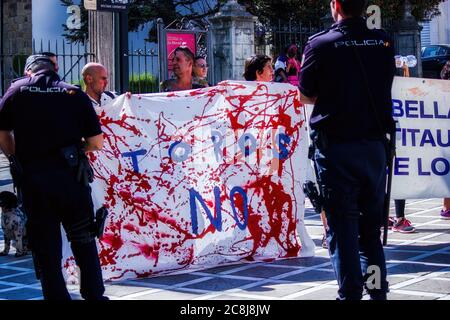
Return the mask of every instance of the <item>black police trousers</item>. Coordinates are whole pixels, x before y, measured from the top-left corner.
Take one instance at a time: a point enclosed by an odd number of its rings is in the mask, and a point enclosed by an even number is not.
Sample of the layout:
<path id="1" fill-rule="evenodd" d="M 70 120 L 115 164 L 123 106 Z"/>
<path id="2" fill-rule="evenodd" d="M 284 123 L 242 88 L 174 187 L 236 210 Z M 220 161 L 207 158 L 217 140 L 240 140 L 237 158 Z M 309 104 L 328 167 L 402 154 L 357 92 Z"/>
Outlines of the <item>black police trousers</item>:
<path id="1" fill-rule="evenodd" d="M 315 150 L 314 156 L 320 181 L 321 190 L 324 197 L 324 209 L 327 217 L 329 229 L 327 233 L 327 239 L 331 261 L 339 285 L 338 300 L 358 300 L 362 298 L 364 285 L 372 300 L 385 300 L 388 289 L 388 284 L 386 280 L 386 267 L 384 253 L 380 236 L 383 217 L 383 205 L 385 196 L 386 176 L 386 151 L 383 141 L 378 141 L 363 140 L 351 142 L 329 142 L 326 146 Z"/>
<path id="2" fill-rule="evenodd" d="M 67 234 L 77 264 L 80 270 L 80 292 L 82 297 L 87 300 L 99 300 L 108 299 L 103 296 L 105 290 L 95 240 L 92 234 L 90 223 L 94 216 L 90 188 L 77 182 L 75 172 L 68 168 L 33 168 L 25 171 L 23 187 L 23 200 L 24 208 L 28 217 L 27 228 L 29 235 L 29 244 L 35 258 L 35 267 L 39 268 L 44 300 L 71 300 L 62 272 L 62 250 L 61 223 Z"/>

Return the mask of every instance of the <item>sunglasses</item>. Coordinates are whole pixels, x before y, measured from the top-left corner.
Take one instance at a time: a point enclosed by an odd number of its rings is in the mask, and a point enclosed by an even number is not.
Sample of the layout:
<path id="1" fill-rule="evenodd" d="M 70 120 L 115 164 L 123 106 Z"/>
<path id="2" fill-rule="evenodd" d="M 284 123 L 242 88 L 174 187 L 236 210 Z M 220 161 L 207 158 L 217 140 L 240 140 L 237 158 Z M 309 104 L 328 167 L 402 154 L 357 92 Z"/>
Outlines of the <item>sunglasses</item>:
<path id="1" fill-rule="evenodd" d="M 197 67 L 202 68 L 207 68 L 210 66 L 207 64 L 200 64 L 198 65 L 197 66 Z"/>

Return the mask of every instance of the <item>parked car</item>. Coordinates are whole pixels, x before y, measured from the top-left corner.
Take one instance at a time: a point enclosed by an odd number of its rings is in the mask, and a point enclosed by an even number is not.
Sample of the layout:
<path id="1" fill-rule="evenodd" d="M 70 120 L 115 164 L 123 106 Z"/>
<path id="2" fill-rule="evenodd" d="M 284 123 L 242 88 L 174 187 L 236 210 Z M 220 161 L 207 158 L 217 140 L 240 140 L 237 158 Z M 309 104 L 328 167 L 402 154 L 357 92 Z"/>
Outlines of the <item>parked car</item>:
<path id="1" fill-rule="evenodd" d="M 426 78 L 431 78 L 440 79 L 440 73 L 443 67 L 448 60 L 450 60 L 450 45 L 446 44 L 440 45 L 433 45 L 422 47 L 422 52 L 421 57 L 422 61 L 423 77 Z"/>

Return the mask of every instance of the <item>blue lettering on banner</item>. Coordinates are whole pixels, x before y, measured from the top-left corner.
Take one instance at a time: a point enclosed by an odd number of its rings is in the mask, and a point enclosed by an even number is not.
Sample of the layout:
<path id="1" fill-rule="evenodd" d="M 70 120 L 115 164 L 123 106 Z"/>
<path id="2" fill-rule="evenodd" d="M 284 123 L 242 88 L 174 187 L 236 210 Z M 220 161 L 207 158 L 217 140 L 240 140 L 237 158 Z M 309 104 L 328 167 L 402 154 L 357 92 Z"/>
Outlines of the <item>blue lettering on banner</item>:
<path id="1" fill-rule="evenodd" d="M 172 144 L 169 148 L 169 157 L 175 162 L 180 163 L 188 159 L 192 151 L 192 148 L 186 143 L 181 141 L 177 141 Z M 178 155 L 175 153 L 179 148 L 184 149 L 184 153 L 180 155 Z"/>
<path id="2" fill-rule="evenodd" d="M 242 230 L 245 230 L 247 226 L 248 222 L 248 201 L 246 192 L 240 187 L 235 187 L 230 191 L 230 195 L 231 207 L 233 212 L 234 218 L 237 223 L 238 228 Z M 234 195 L 237 193 L 241 194 L 241 195 L 243 199 L 243 213 L 244 219 L 243 223 L 240 222 L 237 213 L 235 206 L 235 204 Z"/>
<path id="3" fill-rule="evenodd" d="M 450 107 L 447 115 L 443 114 L 439 114 L 439 107 L 438 102 L 434 102 L 434 108 L 435 118 L 438 119 L 450 119 Z"/>
<path id="4" fill-rule="evenodd" d="M 402 106 L 403 108 L 403 104 L 401 100 L 393 99 L 393 117 L 399 118 L 404 116 L 404 112 Z"/>
<path id="5" fill-rule="evenodd" d="M 256 151 L 257 147 L 257 142 L 255 137 L 250 133 L 246 133 L 242 135 L 238 141 L 239 148 L 240 148 L 242 152 L 244 152 L 245 157 L 247 157 Z M 250 145 L 247 145 L 247 141 L 251 141 Z"/>
<path id="6" fill-rule="evenodd" d="M 432 173 L 428 171 L 424 171 L 422 167 L 422 160 L 420 157 L 418 160 L 418 175 L 421 176 L 430 176 L 431 174 Z"/>
<path id="7" fill-rule="evenodd" d="M 197 212 L 197 200 L 205 212 L 208 219 L 217 231 L 222 231 L 222 204 L 220 196 L 220 188 L 215 186 L 214 190 L 215 208 L 214 212 L 215 216 L 212 215 L 202 196 L 193 188 L 189 189 L 190 208 L 190 212 L 192 227 L 192 232 L 197 235 L 199 234 Z M 230 200 L 233 213 L 233 217 L 236 222 L 239 229 L 244 230 L 248 227 L 248 198 L 246 193 L 243 188 L 236 186 L 230 192 Z M 243 200 L 243 223 L 239 217 L 236 209 L 234 196 L 238 193 L 241 195 Z"/>
<path id="8" fill-rule="evenodd" d="M 283 133 L 281 133 L 276 136 L 276 140 L 278 143 L 279 151 L 275 150 L 274 151 L 274 157 L 283 160 L 287 159 L 289 155 L 289 150 L 287 147 L 290 143 L 291 142 L 291 138 L 287 135 Z"/>
<path id="9" fill-rule="evenodd" d="M 431 146 L 436 147 L 436 143 L 434 140 L 433 136 L 430 129 L 425 129 L 423 134 L 420 145 L 422 147 L 427 143 L 431 144 Z"/>
<path id="10" fill-rule="evenodd" d="M 197 209 L 196 200 L 199 201 L 207 216 L 211 223 L 217 231 L 222 231 L 222 221 L 220 193 L 220 188 L 215 186 L 214 190 L 215 206 L 215 217 L 213 217 L 210 210 L 206 204 L 202 196 L 193 188 L 189 189 L 190 201 L 190 212 L 192 224 L 192 229 L 193 233 L 198 235 L 198 228 Z"/>
<path id="11" fill-rule="evenodd" d="M 396 99 L 392 99 L 392 113 L 393 117 L 398 118 L 404 117 L 409 118 L 437 119 L 450 119 L 450 108 L 443 110 L 442 105 L 440 106 L 438 101 L 433 101 L 433 107 L 426 108 L 425 101 L 415 100 L 406 100 L 404 101 Z M 432 113 L 427 114 L 426 111 L 427 110 Z"/>
<path id="12" fill-rule="evenodd" d="M 395 158 L 394 173 L 396 175 L 409 175 L 409 172 L 407 171 L 399 171 L 402 169 L 409 169 L 409 163 L 408 165 L 409 159 L 410 158 L 405 158 L 397 157 Z M 404 165 L 403 162 L 406 162 Z"/>
<path id="13" fill-rule="evenodd" d="M 444 176 L 449 175 L 450 171 L 450 160 L 445 158 L 440 157 L 432 160 L 431 163 L 426 160 L 428 159 L 417 158 L 417 171 L 418 176 L 429 176 L 433 175 L 438 176 Z M 409 170 L 409 166 L 410 158 L 395 158 L 394 171 L 394 175 L 401 176 L 410 174 Z"/>
<path id="14" fill-rule="evenodd" d="M 223 139 L 224 141 L 223 136 L 219 131 L 212 131 L 211 134 L 211 139 L 213 143 L 214 152 L 217 163 L 218 162 L 222 159 L 224 155 L 222 149 Z"/>
<path id="15" fill-rule="evenodd" d="M 401 137 L 401 146 L 423 147 L 428 145 L 432 147 L 450 147 L 450 130 L 435 129 L 435 131 L 428 129 L 417 129 L 399 128 L 395 130 L 401 134 L 396 137 Z"/>
<path id="16" fill-rule="evenodd" d="M 416 134 L 419 133 L 420 133 L 420 129 L 407 129 L 407 132 L 410 133 L 411 133 L 411 144 L 412 146 L 416 146 Z"/>
<path id="17" fill-rule="evenodd" d="M 432 120 L 433 116 L 432 114 L 425 114 L 425 108 L 424 101 L 420 101 L 420 118 L 431 118 Z"/>
<path id="18" fill-rule="evenodd" d="M 417 101 L 407 100 L 405 102 L 405 107 L 406 117 L 409 118 L 418 118 L 418 116 L 417 114 L 413 114 L 412 112 L 416 112 L 418 109 L 417 107 L 413 107 L 413 105 L 417 105 L 418 103 Z"/>
<path id="19" fill-rule="evenodd" d="M 431 164 L 431 169 L 433 173 L 434 174 L 438 176 L 444 176 L 449 174 L 450 169 L 450 165 L 449 160 L 448 160 L 444 158 L 437 158 L 433 160 Z M 438 169 L 442 169 L 442 165 L 444 167 L 442 171 Z"/>
<path id="20" fill-rule="evenodd" d="M 143 156 L 148 152 L 144 149 L 130 152 L 127 152 L 122 154 L 122 157 L 131 157 L 133 169 L 135 173 L 139 173 L 139 168 L 138 163 L 137 156 Z"/>

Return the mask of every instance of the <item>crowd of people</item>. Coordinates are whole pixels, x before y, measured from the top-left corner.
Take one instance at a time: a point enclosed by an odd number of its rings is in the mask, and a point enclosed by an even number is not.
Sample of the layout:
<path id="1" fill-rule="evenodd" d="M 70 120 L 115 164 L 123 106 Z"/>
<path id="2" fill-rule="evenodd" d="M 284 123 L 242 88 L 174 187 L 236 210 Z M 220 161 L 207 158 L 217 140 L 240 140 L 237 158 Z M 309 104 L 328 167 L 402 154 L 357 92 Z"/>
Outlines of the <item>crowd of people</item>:
<path id="1" fill-rule="evenodd" d="M 313 160 L 316 166 L 317 179 L 323 199 L 322 219 L 324 227 L 323 247 L 328 248 L 339 286 L 338 299 L 345 300 L 361 299 L 364 285 L 372 300 L 385 300 L 388 289 L 385 260 L 380 236 L 387 164 L 383 136 L 392 132 L 393 121 L 390 103 L 392 82 L 395 74 L 394 53 L 389 37 L 384 32 L 368 30 L 362 17 L 364 5 L 362 0 L 332 0 L 331 11 L 336 23 L 333 27 L 310 38 L 305 48 L 303 62 L 298 59 L 301 53 L 297 45 L 291 44 L 274 60 L 266 55 L 254 55 L 245 61 L 243 77 L 248 81 L 288 83 L 299 88 L 302 102 L 315 105 L 310 121 L 311 137 L 314 148 Z M 45 299 L 70 299 L 61 270 L 62 248 L 60 225 L 64 227 L 76 261 L 81 270 L 80 292 L 84 299 L 106 300 L 99 259 L 92 227 L 94 215 L 89 182 L 92 176 L 85 153 L 102 150 L 103 136 L 95 108 L 101 107 L 116 98 L 116 94 L 108 91 L 108 70 L 100 63 L 87 63 L 82 71 L 85 90 L 61 81 L 58 75 L 59 66 L 56 55 L 50 52 L 44 52 L 27 58 L 23 77 L 13 82 L 0 104 L 0 148 L 11 160 L 13 177 L 21 196 L 18 200 L 13 194 L 1 194 L 0 205 L 6 214 L 22 211 L 18 209 L 20 202 L 26 214 L 21 221 L 27 221 L 27 244 L 19 243 L 16 256 L 26 255 L 27 246 L 32 250 L 36 269 L 39 274 Z M 188 90 L 209 87 L 207 58 L 203 56 L 196 56 L 188 47 L 177 47 L 173 53 L 173 77 L 160 83 L 161 92 Z M 390 219 L 392 230 L 396 232 L 409 233 L 417 231 L 405 217 L 405 200 L 396 200 L 396 217 Z M 359 48 L 348 46 L 334 46 L 335 42 L 368 37 L 379 40 L 384 45 Z M 366 285 L 368 265 L 377 265 L 381 273 L 380 287 L 374 288 Z M 450 219 L 450 198 L 445 198 L 440 215 L 444 219 Z M 0 254 L 8 255 L 10 239 L 18 234 L 5 233 L 5 248 Z M 441 71 L 441 78 L 450 80 L 450 60 Z M 377 91 L 377 98 L 372 95 L 371 90 Z M 353 67 L 357 72 L 345 72 Z M 2 219 L 2 227 L 6 228 L 6 222 Z M 341 80 L 335 78 L 339 73 Z"/>

